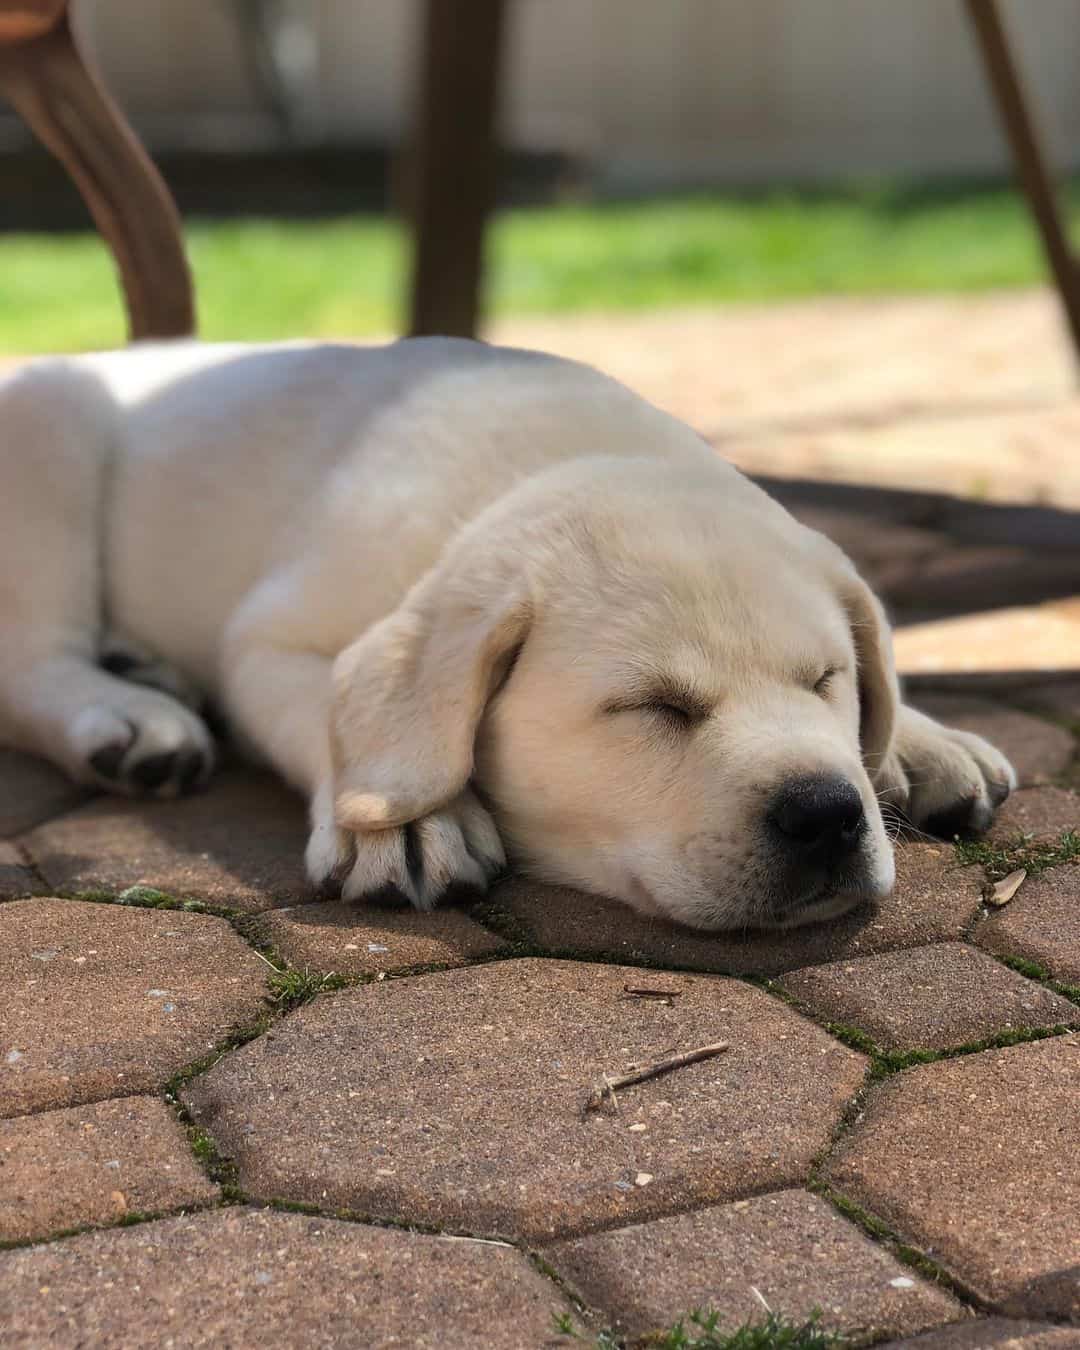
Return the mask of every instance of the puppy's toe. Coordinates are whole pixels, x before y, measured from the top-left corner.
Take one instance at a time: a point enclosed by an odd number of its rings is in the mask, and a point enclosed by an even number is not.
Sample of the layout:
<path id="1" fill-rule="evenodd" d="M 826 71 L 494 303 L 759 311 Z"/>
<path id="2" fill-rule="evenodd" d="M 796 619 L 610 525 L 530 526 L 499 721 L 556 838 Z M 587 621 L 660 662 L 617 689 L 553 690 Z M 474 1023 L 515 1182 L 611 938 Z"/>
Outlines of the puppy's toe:
<path id="1" fill-rule="evenodd" d="M 213 743 L 206 728 L 191 711 L 158 694 L 140 690 L 131 705 L 118 710 L 106 707 L 88 707 L 75 720 L 70 733 L 79 767 L 78 776 L 94 785 L 133 796 L 174 797 L 200 788 L 208 780 L 214 765 Z"/>
<path id="2" fill-rule="evenodd" d="M 942 839 L 967 838 L 984 833 L 989 827 L 993 818 L 993 808 L 989 801 L 973 794 L 956 801 L 926 817 L 923 826 L 926 832 Z"/>
<path id="3" fill-rule="evenodd" d="M 996 808 L 1006 800 L 1016 783 L 1015 773 L 1006 758 L 985 740 L 974 735 L 949 729 L 944 732 L 932 761 L 913 766 L 911 804 L 913 821 L 929 833 L 945 839 L 966 838 L 984 833 L 991 826 Z M 921 782 L 917 776 L 921 771 L 926 775 Z"/>
<path id="4" fill-rule="evenodd" d="M 460 903 L 464 897 L 474 898 L 487 889 L 490 880 L 504 865 L 504 853 L 492 820 L 470 793 L 464 793 L 443 809 L 396 828 L 356 833 L 339 828 L 332 814 L 333 795 L 329 788 L 318 793 L 312 807 L 312 830 L 306 853 L 307 871 L 321 896 L 397 908 L 406 903 L 424 911 L 444 902 Z"/>

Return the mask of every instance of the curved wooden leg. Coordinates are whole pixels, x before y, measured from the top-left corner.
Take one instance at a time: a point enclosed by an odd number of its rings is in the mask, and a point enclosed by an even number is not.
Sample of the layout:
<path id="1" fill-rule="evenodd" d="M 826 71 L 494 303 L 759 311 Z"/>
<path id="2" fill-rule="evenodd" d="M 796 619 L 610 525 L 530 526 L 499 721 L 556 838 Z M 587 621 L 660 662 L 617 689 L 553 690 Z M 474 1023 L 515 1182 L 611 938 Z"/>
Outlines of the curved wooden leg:
<path id="1" fill-rule="evenodd" d="M 26 41 L 0 44 L 0 93 L 9 100 L 40 141 L 60 160 L 76 185 L 117 262 L 126 299 L 131 340 L 191 335 L 195 325 L 193 293 L 177 210 L 157 170 L 116 106 L 81 58 L 66 15 L 50 31 Z"/>

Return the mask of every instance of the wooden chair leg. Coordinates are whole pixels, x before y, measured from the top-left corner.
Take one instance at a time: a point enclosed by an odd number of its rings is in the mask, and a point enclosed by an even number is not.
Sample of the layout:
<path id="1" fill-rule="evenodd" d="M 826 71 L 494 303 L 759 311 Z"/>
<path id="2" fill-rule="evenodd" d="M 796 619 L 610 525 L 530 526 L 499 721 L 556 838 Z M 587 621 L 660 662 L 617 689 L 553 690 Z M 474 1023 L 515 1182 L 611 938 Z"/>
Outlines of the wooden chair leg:
<path id="1" fill-rule="evenodd" d="M 1017 174 L 1039 228 L 1044 248 L 1062 301 L 1077 357 L 1080 361 L 1080 263 L 1071 251 L 1051 179 L 995 0 L 966 0 L 968 12 L 977 36 L 985 68 L 1012 151 Z"/>
<path id="2" fill-rule="evenodd" d="M 76 185 L 118 265 L 126 299 L 131 339 L 176 337 L 192 334 L 195 324 L 193 293 L 177 210 L 155 167 L 111 99 L 83 61 L 65 15 L 50 31 L 25 41 L 0 44 L 0 94 L 7 98 L 42 143 L 59 159 Z"/>
<path id="3" fill-rule="evenodd" d="M 501 42 L 506 7 L 503 0 L 426 0 L 418 116 L 406 166 L 404 188 L 414 247 L 409 331 L 414 334 L 475 335 L 480 311 L 485 225 L 494 198 L 497 152 L 496 116 Z"/>

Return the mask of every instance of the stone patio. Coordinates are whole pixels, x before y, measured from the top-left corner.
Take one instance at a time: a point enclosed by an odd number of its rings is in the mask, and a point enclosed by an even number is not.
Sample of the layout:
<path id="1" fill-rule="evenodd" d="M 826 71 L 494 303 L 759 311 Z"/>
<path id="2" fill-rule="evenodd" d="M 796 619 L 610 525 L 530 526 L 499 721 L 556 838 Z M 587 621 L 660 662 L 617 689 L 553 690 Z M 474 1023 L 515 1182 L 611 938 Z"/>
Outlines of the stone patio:
<path id="1" fill-rule="evenodd" d="M 259 772 L 231 765 L 202 796 L 144 807 L 79 791 L 37 760 L 0 750 L 0 1341 L 23 1350 L 142 1346 L 524 1347 L 635 1344 L 701 1306 L 730 1330 L 770 1308 L 894 1350 L 1059 1350 L 1080 1347 L 1080 906 L 1080 609 L 1080 530 L 1064 509 L 1080 505 L 1079 407 L 1046 296 L 912 302 L 853 302 L 653 320 L 647 345 L 626 336 L 638 319 L 519 325 L 499 335 L 596 359 L 690 419 L 772 484 L 794 511 L 843 543 L 904 624 L 897 643 L 913 702 L 997 741 L 1016 762 L 1022 783 L 979 848 L 915 839 L 898 845 L 898 887 L 881 905 L 803 932 L 709 936 L 637 917 L 617 904 L 508 877 L 481 903 L 426 915 L 317 901 L 303 878 L 304 808 Z M 603 1079 L 718 1041 L 727 1050 L 586 1104 Z M 1005 907 L 990 905 L 992 884 L 1022 865 L 1029 875 Z M 814 475 L 921 489 L 835 488 L 800 481 Z M 1013 506 L 976 508 L 943 492 L 975 491 Z M 996 470 L 975 484 L 984 432 Z"/>
<path id="2" fill-rule="evenodd" d="M 951 1348 L 1080 1346 L 1080 861 L 1063 843 L 1080 824 L 1076 776 L 1080 681 L 1031 677 L 1009 691 L 921 692 L 927 705 L 973 721 L 1017 756 L 1024 782 L 975 861 L 946 843 L 901 843 L 897 892 L 876 909 L 801 933 L 708 937 L 642 919 L 597 898 L 508 879 L 482 904 L 428 916 L 313 901 L 297 870 L 303 806 L 256 772 L 233 767 L 201 797 L 149 808 L 71 793 L 48 767 L 9 753 L 0 762 L 5 831 L 0 864 L 0 1241 L 0 1306 L 19 1310 L 7 1345 L 570 1345 L 561 1317 L 587 1337 L 607 1326 L 630 1344 L 705 1304 L 731 1329 L 768 1305 L 796 1321 L 814 1310 L 857 1343 Z M 583 1108 L 599 1078 L 714 1041 L 728 1051 L 620 1091 L 597 1111 Z M 1022 855 L 1032 873 L 1004 909 L 986 905 L 987 886 Z"/>

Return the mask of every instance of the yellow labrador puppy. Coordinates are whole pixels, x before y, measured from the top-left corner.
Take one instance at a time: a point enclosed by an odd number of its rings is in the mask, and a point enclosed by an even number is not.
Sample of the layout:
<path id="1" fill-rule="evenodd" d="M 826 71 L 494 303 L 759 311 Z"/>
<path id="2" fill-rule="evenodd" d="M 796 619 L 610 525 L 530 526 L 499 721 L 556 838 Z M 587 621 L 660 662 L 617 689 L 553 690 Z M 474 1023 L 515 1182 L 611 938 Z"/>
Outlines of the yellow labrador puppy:
<path id="1" fill-rule="evenodd" d="M 349 898 L 400 896 L 425 909 L 459 886 L 483 887 L 509 857 L 534 875 L 620 898 L 636 908 L 704 928 L 797 924 L 825 918 L 889 891 L 895 873 L 880 802 L 902 809 L 920 828 L 946 833 L 983 829 L 1015 780 L 1006 759 L 979 737 L 946 729 L 900 704 L 883 610 L 843 554 L 717 457 L 693 431 L 592 369 L 548 356 L 441 338 L 368 349 L 315 345 L 224 347 L 182 342 L 31 364 L 0 385 L 0 742 L 46 756 L 79 781 L 115 791 L 164 797 L 202 785 L 214 764 L 212 736 L 196 710 L 206 696 L 221 706 L 242 742 L 309 797 L 312 828 L 306 861 L 313 883 Z"/>

